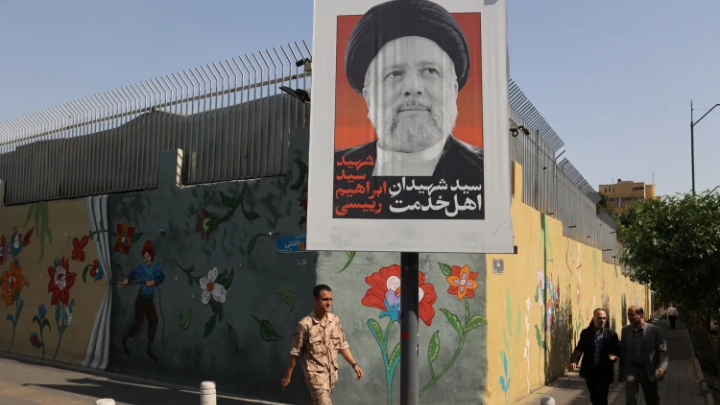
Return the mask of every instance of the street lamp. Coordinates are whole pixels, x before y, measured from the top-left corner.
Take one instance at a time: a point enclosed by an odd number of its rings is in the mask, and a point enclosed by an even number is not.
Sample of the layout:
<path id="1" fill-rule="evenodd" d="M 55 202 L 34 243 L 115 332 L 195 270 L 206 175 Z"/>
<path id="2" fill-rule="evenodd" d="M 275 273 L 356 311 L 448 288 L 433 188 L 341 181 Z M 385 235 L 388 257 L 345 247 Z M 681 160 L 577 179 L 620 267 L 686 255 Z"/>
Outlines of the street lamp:
<path id="1" fill-rule="evenodd" d="M 698 120 L 693 122 L 693 106 L 691 100 L 691 122 L 690 126 L 691 130 L 691 155 L 692 177 L 692 187 L 693 195 L 696 195 L 695 188 L 695 176 L 694 155 L 694 126 L 697 124 L 715 108 L 720 106 L 720 103 L 715 105 L 711 108 L 702 116 Z"/>

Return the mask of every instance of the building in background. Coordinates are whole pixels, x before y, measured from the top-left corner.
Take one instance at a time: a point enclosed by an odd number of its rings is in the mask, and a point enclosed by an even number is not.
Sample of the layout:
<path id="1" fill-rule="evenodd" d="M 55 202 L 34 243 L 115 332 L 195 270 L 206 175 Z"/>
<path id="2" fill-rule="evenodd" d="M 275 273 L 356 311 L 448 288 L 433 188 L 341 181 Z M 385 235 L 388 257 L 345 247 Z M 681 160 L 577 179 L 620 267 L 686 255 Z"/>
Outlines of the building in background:
<path id="1" fill-rule="evenodd" d="M 643 182 L 635 182 L 628 180 L 618 179 L 616 184 L 599 185 L 600 193 L 605 195 L 608 200 L 608 204 L 613 210 L 616 216 L 620 216 L 624 213 L 626 208 L 632 204 L 639 201 L 645 201 L 653 199 L 659 199 L 660 197 L 656 196 L 656 186 L 653 184 L 646 184 Z"/>

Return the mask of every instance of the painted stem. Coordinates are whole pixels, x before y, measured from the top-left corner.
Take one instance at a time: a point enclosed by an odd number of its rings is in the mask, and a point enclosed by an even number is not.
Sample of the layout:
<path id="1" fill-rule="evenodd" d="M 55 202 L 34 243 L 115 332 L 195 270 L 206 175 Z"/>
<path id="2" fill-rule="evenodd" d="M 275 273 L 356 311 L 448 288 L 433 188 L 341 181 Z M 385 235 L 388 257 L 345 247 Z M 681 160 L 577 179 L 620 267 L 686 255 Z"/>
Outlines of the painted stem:
<path id="1" fill-rule="evenodd" d="M 422 388 L 419 393 L 419 396 L 422 396 L 427 389 L 428 389 L 444 375 L 449 369 L 462 351 L 465 341 L 466 335 L 464 332 L 460 339 L 460 343 L 453 356 L 441 371 L 426 384 Z"/>
<path id="2" fill-rule="evenodd" d="M 62 337 L 64 332 L 65 331 L 61 329 L 59 336 L 58 343 L 56 349 L 55 355 L 53 357 L 53 361 L 55 360 L 57 355 L 59 351 L 60 346 L 62 341 Z"/>
<path id="3" fill-rule="evenodd" d="M 45 347 L 43 333 L 43 329 L 41 324 L 40 331 L 40 338 L 42 350 L 42 357 L 44 360 L 45 352 Z"/>
<path id="4" fill-rule="evenodd" d="M 12 346 L 13 348 L 17 320 L 18 312 L 17 310 L 18 306 L 18 302 L 16 299 L 15 304 L 15 318 L 12 322 L 13 326 L 13 329 L 11 339 L 10 346 L 8 350 L 9 354 L 12 350 Z"/>

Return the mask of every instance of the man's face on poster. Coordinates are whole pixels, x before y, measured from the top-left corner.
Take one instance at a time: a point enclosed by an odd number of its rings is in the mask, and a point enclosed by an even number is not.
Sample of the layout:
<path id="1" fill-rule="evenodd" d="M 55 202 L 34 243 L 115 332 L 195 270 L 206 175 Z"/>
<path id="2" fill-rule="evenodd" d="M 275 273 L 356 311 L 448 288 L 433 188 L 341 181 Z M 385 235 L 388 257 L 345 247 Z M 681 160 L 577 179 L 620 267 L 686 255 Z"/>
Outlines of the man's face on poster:
<path id="1" fill-rule="evenodd" d="M 374 127 L 378 138 L 379 147 L 386 150 L 408 153 L 422 151 L 446 139 L 454 128 L 458 112 L 457 106 L 458 84 L 453 62 L 447 53 L 433 41 L 422 37 L 411 36 L 400 38 L 387 43 L 369 65 L 365 80 L 363 92 L 368 108 L 368 116 Z"/>

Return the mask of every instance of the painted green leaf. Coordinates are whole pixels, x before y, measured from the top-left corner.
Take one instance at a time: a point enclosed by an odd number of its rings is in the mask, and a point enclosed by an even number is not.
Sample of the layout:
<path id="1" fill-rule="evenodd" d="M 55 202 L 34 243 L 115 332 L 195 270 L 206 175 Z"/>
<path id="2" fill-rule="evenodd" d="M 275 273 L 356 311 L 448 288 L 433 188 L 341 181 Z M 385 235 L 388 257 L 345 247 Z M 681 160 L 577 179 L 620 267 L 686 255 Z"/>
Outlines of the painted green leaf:
<path id="1" fill-rule="evenodd" d="M 509 352 L 509 341 L 507 335 L 507 334 L 504 330 L 503 332 L 503 337 L 505 349 Z"/>
<path id="2" fill-rule="evenodd" d="M 248 249 L 247 247 L 248 253 L 249 255 L 252 250 L 253 250 L 257 242 L 259 236 L 265 235 L 263 234 L 257 234 L 253 236 L 248 244 Z"/>
<path id="3" fill-rule="evenodd" d="M 398 343 L 393 350 L 392 354 L 391 354 L 389 362 L 390 370 L 393 371 L 398 364 L 400 360 L 401 356 L 401 345 L 402 344 Z"/>
<path id="4" fill-rule="evenodd" d="M 86 265 L 83 271 L 82 276 L 83 281 L 87 283 L 86 278 L 88 272 L 92 266 L 93 265 Z"/>
<path id="5" fill-rule="evenodd" d="M 542 339 L 541 333 L 539 328 L 538 325 L 535 325 L 536 337 L 538 345 L 541 349 L 546 349 L 546 345 L 544 341 Z"/>
<path id="6" fill-rule="evenodd" d="M 466 333 L 482 325 L 485 325 L 487 322 L 485 317 L 481 315 L 475 315 L 468 319 L 465 326 Z"/>
<path id="7" fill-rule="evenodd" d="M 45 233 L 47 236 L 50 243 L 50 244 L 54 243 L 52 241 L 52 233 L 51 229 L 47 224 L 47 217 L 45 220 Z"/>
<path id="8" fill-rule="evenodd" d="M 56 323 L 60 323 L 59 322 L 61 315 L 61 306 L 59 303 L 56 307 L 55 316 Z"/>
<path id="9" fill-rule="evenodd" d="M 188 330 L 191 325 L 191 315 L 192 309 L 185 309 L 180 312 L 179 317 L 179 326 L 184 330 Z"/>
<path id="10" fill-rule="evenodd" d="M 32 321 L 33 323 L 37 323 L 39 327 L 40 325 L 41 327 L 41 321 L 40 319 L 37 315 L 33 317 Z"/>
<path id="11" fill-rule="evenodd" d="M 239 353 L 240 344 L 238 335 L 234 328 L 229 324 L 228 325 L 229 334 L 230 338 L 233 352 L 234 355 L 238 355 Z"/>
<path id="12" fill-rule="evenodd" d="M 6 317 L 6 319 L 12 322 L 13 324 L 14 322 L 14 318 L 11 314 L 7 314 Z"/>
<path id="13" fill-rule="evenodd" d="M 251 315 L 259 325 L 261 338 L 267 342 L 277 341 L 282 340 L 282 336 L 278 335 L 270 321 L 266 320 L 260 320 L 254 316 Z"/>
<path id="14" fill-rule="evenodd" d="M 216 323 L 216 315 L 213 315 L 207 322 L 205 325 L 205 329 L 203 338 L 205 338 L 209 336 L 213 331 L 215 327 Z"/>
<path id="15" fill-rule="evenodd" d="M 143 232 L 138 232 L 134 234 L 133 235 L 131 239 L 133 244 L 137 242 L 142 238 L 143 234 Z"/>
<path id="16" fill-rule="evenodd" d="M 42 321 L 41 328 L 42 331 L 42 328 L 47 327 L 51 332 L 51 326 L 48 319 L 43 319 Z"/>
<path id="17" fill-rule="evenodd" d="M 293 290 L 289 289 L 285 289 L 277 293 L 280 295 L 282 301 L 287 304 L 290 308 L 290 312 L 294 311 L 295 301 L 295 294 Z"/>
<path id="18" fill-rule="evenodd" d="M 462 324 L 460 320 L 457 315 L 448 311 L 447 309 L 441 308 L 440 311 L 444 313 L 447 318 L 449 323 L 451 324 L 458 334 L 461 338 L 464 334 L 464 329 Z"/>
<path id="19" fill-rule="evenodd" d="M 443 274 L 447 277 L 451 276 L 452 274 L 452 268 L 450 265 L 442 263 L 439 263 L 440 268 Z"/>
<path id="20" fill-rule="evenodd" d="M 33 212 L 35 207 L 34 203 L 33 205 L 30 205 L 26 218 L 26 220 L 24 226 L 26 227 L 32 217 Z"/>
<path id="21" fill-rule="evenodd" d="M 222 303 L 217 303 L 216 305 L 218 317 L 219 317 L 218 321 L 222 321 L 222 320 L 224 313 L 224 307 Z"/>
<path id="22" fill-rule="evenodd" d="M 437 358 L 439 353 L 441 344 L 439 337 L 439 330 L 432 335 L 428 347 L 428 361 L 431 366 Z"/>
<path id="23" fill-rule="evenodd" d="M 292 190 L 297 190 L 301 188 L 304 183 L 305 179 L 308 169 L 304 162 L 300 161 L 299 159 L 295 159 L 294 162 L 299 165 L 298 166 L 300 170 L 299 176 L 295 183 L 289 187 Z"/>
<path id="24" fill-rule="evenodd" d="M 239 202 L 239 200 L 235 197 L 230 197 L 225 194 L 222 192 L 218 193 L 220 194 L 221 200 L 223 204 L 224 205 L 230 208 L 234 208 L 238 206 Z"/>
<path id="25" fill-rule="evenodd" d="M 510 330 L 510 335 L 512 335 L 512 304 L 510 295 L 509 290 L 506 285 L 506 312 L 507 324 Z"/>
<path id="26" fill-rule="evenodd" d="M 385 346 L 383 342 L 383 333 L 381 328 L 377 321 L 374 319 L 369 319 L 367 322 L 369 328 L 371 332 L 380 346 L 384 351 L 385 347 Z"/>
<path id="27" fill-rule="evenodd" d="M 231 269 L 227 274 L 227 276 L 225 280 L 225 284 L 220 284 L 224 286 L 227 291 L 232 284 L 232 282 L 234 278 L 234 271 Z"/>
<path id="28" fill-rule="evenodd" d="M 251 211 L 245 211 L 243 208 L 243 213 L 245 217 L 249 220 L 253 220 L 259 218 L 259 214 L 255 212 Z"/>
<path id="29" fill-rule="evenodd" d="M 345 265 L 338 273 L 339 273 L 347 269 L 354 259 L 356 252 L 346 252 L 346 253 L 348 257 L 347 261 Z"/>

